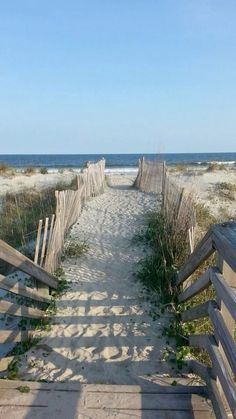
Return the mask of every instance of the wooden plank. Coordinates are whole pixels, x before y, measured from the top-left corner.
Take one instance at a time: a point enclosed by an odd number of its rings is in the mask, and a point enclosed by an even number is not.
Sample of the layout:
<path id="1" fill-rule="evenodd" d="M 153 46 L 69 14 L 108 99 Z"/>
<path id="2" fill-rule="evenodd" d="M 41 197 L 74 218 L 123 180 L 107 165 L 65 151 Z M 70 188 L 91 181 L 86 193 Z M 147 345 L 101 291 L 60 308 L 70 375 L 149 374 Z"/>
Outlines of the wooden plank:
<path id="1" fill-rule="evenodd" d="M 35 331 L 31 330 L 24 330 L 16 329 L 2 330 L 1 328 L 0 335 L 0 343 L 3 344 L 11 342 L 18 343 L 27 339 L 28 337 L 33 335 Z"/>
<path id="2" fill-rule="evenodd" d="M 15 280 L 9 278 L 2 275 L 0 275 L 0 289 L 3 289 L 12 293 L 16 294 L 33 299 L 34 300 L 47 303 L 50 303 L 51 298 L 50 297 L 46 297 L 40 296 L 36 290 L 26 286 L 20 282 L 16 282 Z"/>
<path id="3" fill-rule="evenodd" d="M 43 220 L 41 220 L 43 219 L 39 220 L 39 222 L 37 234 L 35 249 L 34 263 L 36 263 L 37 265 L 38 261 L 39 252 L 41 237 L 41 233 Z"/>
<path id="4" fill-rule="evenodd" d="M 189 227 L 188 232 L 189 243 L 190 249 L 190 253 L 193 253 L 194 247 L 192 237 L 192 229 L 190 228 Z"/>
<path id="5" fill-rule="evenodd" d="M 50 244 L 52 237 L 53 231 L 55 220 L 55 214 L 53 214 L 51 218 L 50 228 L 48 242 L 48 246 L 49 248 Z"/>
<path id="6" fill-rule="evenodd" d="M 211 368 L 200 362 L 194 359 L 190 359 L 192 360 L 186 361 L 188 367 L 188 371 L 191 373 L 198 375 L 203 380 L 206 382 L 208 377 L 210 376 L 213 378 L 215 378 Z"/>
<path id="7" fill-rule="evenodd" d="M 236 222 L 227 222 L 222 224 L 213 226 L 212 228 L 213 234 L 213 239 L 215 248 L 217 249 L 221 256 L 234 271 L 236 271 L 236 260 L 235 256 L 236 248 Z"/>
<path id="8" fill-rule="evenodd" d="M 46 216 L 44 228 L 43 241 L 41 255 L 40 262 L 40 266 L 43 266 L 43 263 L 45 254 L 46 244 L 48 232 L 48 228 L 49 218 L 47 217 Z"/>
<path id="9" fill-rule="evenodd" d="M 56 278 L 51 274 L 44 270 L 43 268 L 36 264 L 24 255 L 0 239 L 0 259 L 6 262 L 24 272 L 44 283 L 55 289 L 57 288 L 58 282 Z"/>
<path id="10" fill-rule="evenodd" d="M 234 340 L 229 331 L 218 308 L 211 305 L 209 305 L 209 312 L 210 318 L 214 327 L 214 332 L 217 337 L 220 341 L 227 359 L 235 376 L 236 376 L 236 346 Z"/>
<path id="11" fill-rule="evenodd" d="M 209 300 L 209 301 L 193 307 L 181 313 L 181 317 L 183 321 L 190 321 L 204 317 L 207 317 L 209 314 L 209 307 L 214 306 L 212 307 L 217 307 L 217 303 L 213 300 Z"/>
<path id="12" fill-rule="evenodd" d="M 178 274 L 177 285 L 179 285 L 185 281 L 207 258 L 215 251 L 212 240 L 212 233 L 211 228 L 190 256 L 184 265 L 180 270 Z"/>
<path id="13" fill-rule="evenodd" d="M 179 294 L 178 299 L 179 302 L 184 302 L 188 300 L 205 289 L 210 285 L 211 281 L 210 282 L 211 274 L 211 268 L 209 268 L 209 269 L 187 288 L 181 293 Z"/>
<path id="14" fill-rule="evenodd" d="M 45 258 L 45 254 L 47 241 L 48 231 L 49 219 L 50 218 L 46 217 L 44 227 L 43 241 L 42 245 L 40 263 L 41 268 L 44 264 Z M 37 281 L 37 289 L 39 294 L 46 297 L 49 295 L 49 287 L 45 284 L 43 284 Z"/>
<path id="15" fill-rule="evenodd" d="M 225 365 L 225 363 L 213 337 L 210 337 L 209 340 L 210 344 L 208 346 L 208 350 L 212 363 L 213 369 L 214 369 L 222 387 L 224 395 L 228 403 L 234 417 L 236 416 L 236 389 L 235 384 L 228 370 Z"/>
<path id="16" fill-rule="evenodd" d="M 235 321 L 232 316 L 230 312 L 226 306 L 221 296 L 217 294 L 218 299 L 218 303 L 220 310 L 221 318 L 218 317 L 218 321 L 223 319 L 223 323 L 225 328 L 225 337 L 222 336 L 222 332 L 221 334 L 223 341 L 219 340 L 219 335 L 215 334 L 218 339 L 218 348 L 222 358 L 225 364 L 225 368 L 230 374 L 233 380 L 234 380 L 228 357 L 223 346 L 223 343 L 227 344 L 226 340 L 228 337 L 228 343 L 230 343 L 230 334 L 232 339 L 234 336 L 235 325 Z M 222 256 L 218 251 L 217 256 L 217 263 L 218 267 L 222 274 L 228 286 L 235 282 L 236 277 L 235 273 L 222 257 Z M 224 390 L 219 379 L 218 380 L 218 385 L 220 394 L 225 404 L 227 404 L 227 401 L 225 397 Z"/>
<path id="17" fill-rule="evenodd" d="M 209 376 L 206 382 L 209 390 L 209 393 L 212 404 L 216 418 L 219 419 L 229 419 L 229 416 L 227 411 L 226 410 L 218 389 L 216 382 L 216 381 Z"/>
<path id="18" fill-rule="evenodd" d="M 24 381 L 24 383 L 34 390 L 39 389 L 46 391 L 56 390 L 61 391 L 81 391 L 82 388 L 91 393 L 120 393 L 143 394 L 141 393 L 150 394 L 187 394 L 191 393 L 207 396 L 207 391 L 206 386 L 197 385 L 199 386 L 191 385 L 192 379 L 187 379 L 180 377 L 160 377 L 156 384 L 149 383 L 145 390 L 142 386 L 136 385 L 96 384 L 91 384 L 81 385 L 78 381 L 56 382 L 47 383 L 43 382 Z M 17 389 L 23 382 L 19 380 L 0 380 L 0 389 Z M 171 384 L 175 378 L 177 385 L 173 386 Z"/>
<path id="19" fill-rule="evenodd" d="M 85 399 L 86 407 L 91 409 L 96 408 L 104 409 L 109 407 L 114 409 L 147 410 L 166 410 L 171 411 L 188 410 L 209 411 L 209 407 L 206 401 L 206 399 L 197 395 L 187 394 L 155 394 L 157 393 L 150 394 L 142 393 L 144 394 L 128 393 L 95 393 L 87 392 Z"/>
<path id="20" fill-rule="evenodd" d="M 209 340 L 210 336 L 208 335 L 199 335 L 195 334 L 197 335 L 190 335 L 188 336 L 189 344 L 190 346 L 204 348 L 204 349 L 208 349 L 209 344 Z"/>
<path id="21" fill-rule="evenodd" d="M 29 307 L 22 305 L 14 304 L 8 301 L 0 300 L 0 313 L 7 314 L 15 316 L 18 316 L 30 318 L 39 318 L 45 316 L 45 312 L 41 310 L 35 308 Z"/>
<path id="22" fill-rule="evenodd" d="M 223 300 L 226 306 L 234 320 L 236 321 L 236 294 L 230 286 L 228 286 L 223 276 L 220 272 L 218 268 L 211 268 L 211 273 L 210 277 L 219 298 Z"/>
<path id="23" fill-rule="evenodd" d="M 205 412 L 204 413 L 204 418 L 201 411 L 178 411 L 144 410 L 146 411 L 138 410 L 120 410 L 107 408 L 103 410 L 99 409 L 88 409 L 84 406 L 78 407 L 74 396 L 72 400 L 67 396 L 64 400 L 64 405 L 62 405 L 61 400 L 59 404 L 57 399 L 61 396 L 56 393 L 53 397 L 54 406 L 56 405 L 57 414 L 56 418 L 59 419 L 69 418 L 86 419 L 132 419 L 153 419 L 155 418 L 162 419 L 214 419 L 210 410 Z M 30 417 L 29 414 L 29 406 L 13 405 L 9 406 L 5 406 L 1 407 L 2 418 L 16 419 L 51 418 L 55 418 L 55 407 L 49 406 L 30 406 Z M 36 393 L 35 397 L 37 397 Z"/>

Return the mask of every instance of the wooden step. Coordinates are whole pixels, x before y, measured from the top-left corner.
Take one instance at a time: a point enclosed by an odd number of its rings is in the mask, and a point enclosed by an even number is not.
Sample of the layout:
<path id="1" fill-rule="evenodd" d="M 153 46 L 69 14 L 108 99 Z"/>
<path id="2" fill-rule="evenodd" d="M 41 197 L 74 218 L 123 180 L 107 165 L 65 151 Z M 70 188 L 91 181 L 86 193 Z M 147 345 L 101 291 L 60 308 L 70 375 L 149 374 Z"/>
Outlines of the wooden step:
<path id="1" fill-rule="evenodd" d="M 206 395 L 206 388 L 202 386 L 189 386 L 178 384 L 174 386 L 168 385 L 157 385 L 151 384 L 149 389 L 142 390 L 142 386 L 132 385 L 82 385 L 77 382 L 59 383 L 41 383 L 21 381 L 0 380 L 0 418 L 9 419 L 26 419 L 40 418 L 70 419 L 74 418 L 119 419 L 131 418 L 150 419 L 158 418 L 163 419 L 171 418 L 176 419 L 203 419 L 214 418 L 211 405 Z M 22 390 L 30 390 L 23 393 Z"/>

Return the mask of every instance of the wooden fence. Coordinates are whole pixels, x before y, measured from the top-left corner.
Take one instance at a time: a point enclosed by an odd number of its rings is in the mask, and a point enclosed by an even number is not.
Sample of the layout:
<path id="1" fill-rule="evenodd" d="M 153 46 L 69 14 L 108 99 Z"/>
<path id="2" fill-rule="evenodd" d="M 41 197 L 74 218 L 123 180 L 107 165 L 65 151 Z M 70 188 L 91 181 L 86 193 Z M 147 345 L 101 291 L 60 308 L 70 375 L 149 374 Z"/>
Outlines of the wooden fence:
<path id="1" fill-rule="evenodd" d="M 236 369 L 235 320 L 236 322 L 236 222 L 228 222 L 226 223 L 212 226 L 208 232 L 196 248 L 178 274 L 177 283 L 180 289 L 179 302 L 190 302 L 192 298 L 211 286 L 213 287 L 215 294 L 214 299 L 209 300 L 199 305 L 194 306 L 182 313 L 182 318 L 183 322 L 191 321 L 209 316 L 212 326 L 212 331 L 204 335 L 197 335 L 193 334 L 188 336 L 188 344 L 192 347 L 198 347 L 203 348 L 208 352 L 211 362 L 211 366 L 204 365 L 194 360 L 189 362 L 190 371 L 202 377 L 207 383 L 215 412 L 217 418 L 227 418 L 230 411 L 232 416 L 236 418 L 236 387 L 235 383 Z M 191 281 L 191 276 L 199 267 L 202 263 L 210 257 L 214 253 L 216 253 L 216 262 L 215 266 L 210 266 L 195 282 Z"/>
<path id="2" fill-rule="evenodd" d="M 164 172 L 163 169 L 163 162 L 153 161 L 148 161 L 144 157 L 139 160 L 139 164 L 138 173 L 137 177 L 135 181 L 135 186 L 139 189 L 144 192 L 151 193 L 162 193 L 162 180 Z"/>
<path id="3" fill-rule="evenodd" d="M 103 192 L 105 179 L 104 170 L 106 161 L 102 160 L 94 164 L 89 164 L 77 178 L 77 190 L 56 191 L 56 213 L 44 220 L 39 221 L 35 252 L 34 262 L 1 240 L 0 241 L 0 259 L 13 267 L 17 270 L 26 274 L 26 278 L 30 282 L 21 281 L 15 276 L 8 276 L 0 275 L 0 290 L 3 290 L 3 295 L 0 299 L 0 313 L 21 318 L 38 319 L 45 316 L 45 310 L 51 302 L 50 290 L 56 290 L 58 285 L 58 280 L 49 272 L 54 272 L 58 265 L 63 249 L 65 236 L 71 226 L 76 222 L 87 199 Z M 17 326 L 4 330 L 0 329 L 0 344 L 14 343 L 24 341 L 35 332 L 28 326 L 21 329 Z M 0 371 L 6 369 L 8 364 L 14 357 L 7 357 L 0 360 Z"/>
<path id="4" fill-rule="evenodd" d="M 135 186 L 142 191 L 161 194 L 162 199 L 161 210 L 165 218 L 173 227 L 178 234 L 185 234 L 189 242 L 191 252 L 194 250 L 194 234 L 196 223 L 196 219 L 193 200 L 190 195 L 186 190 L 177 184 L 167 171 L 165 162 L 160 162 L 156 161 L 152 162 L 145 160 L 143 157 L 139 162 L 139 168 L 137 177 L 135 181 Z"/>
<path id="5" fill-rule="evenodd" d="M 75 190 L 56 191 L 56 213 L 44 220 L 46 221 L 40 220 L 39 223 L 35 251 L 35 256 L 34 261 L 42 266 L 49 272 L 55 272 L 60 262 L 63 251 L 65 237 L 69 229 L 78 219 L 83 206 L 90 197 L 93 197 L 103 192 L 105 183 L 105 159 L 93 164 L 88 164 L 86 168 L 77 177 L 77 189 Z"/>
<path id="6" fill-rule="evenodd" d="M 24 255 L 10 246 L 0 239 L 0 259 L 16 269 L 25 274 L 27 278 L 32 278 L 31 285 L 26 285 L 25 281 L 19 281 L 15 276 L 9 277 L 0 274 L 0 288 L 3 292 L 0 301 L 0 313 L 4 315 L 8 315 L 12 316 L 37 319 L 46 315 L 44 309 L 51 303 L 50 289 L 56 290 L 58 285 L 57 278 L 36 264 Z M 17 326 L 13 328 L 0 329 L 0 343 L 3 344 L 20 342 L 30 336 L 32 331 L 26 328 L 21 329 Z M 11 359 L 7 358 L 3 358 L 0 363 L 0 370 L 5 369 L 8 363 Z"/>

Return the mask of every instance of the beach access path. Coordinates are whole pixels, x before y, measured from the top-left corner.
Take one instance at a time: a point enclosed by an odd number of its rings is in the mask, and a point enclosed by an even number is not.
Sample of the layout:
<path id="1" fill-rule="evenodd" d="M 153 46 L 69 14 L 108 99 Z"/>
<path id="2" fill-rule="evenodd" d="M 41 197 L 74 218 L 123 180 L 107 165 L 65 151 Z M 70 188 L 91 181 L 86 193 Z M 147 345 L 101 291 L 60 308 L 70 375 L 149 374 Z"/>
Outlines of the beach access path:
<path id="1" fill-rule="evenodd" d="M 51 330 L 43 333 L 43 337 L 37 345 L 21 356 L 20 362 L 19 377 L 27 380 L 66 381 L 75 380 L 81 383 L 100 384 L 138 384 L 144 388 L 160 374 L 173 372 L 174 367 L 163 360 L 163 355 L 167 346 L 166 337 L 162 337 L 163 327 L 169 323 L 169 313 L 161 313 L 161 309 L 158 305 L 158 297 L 148 293 L 134 275 L 139 260 L 146 255 L 147 247 L 131 240 L 145 226 L 144 214 L 150 211 L 157 210 L 159 206 L 159 199 L 156 195 L 146 194 L 133 189 L 125 176 L 111 177 L 111 186 L 106 188 L 105 193 L 88 201 L 77 223 L 73 227 L 67 240 L 86 241 L 89 245 L 89 251 L 84 255 L 76 259 L 66 259 L 62 264 L 66 278 L 70 283 L 70 287 L 57 302 L 57 313 L 53 316 Z"/>

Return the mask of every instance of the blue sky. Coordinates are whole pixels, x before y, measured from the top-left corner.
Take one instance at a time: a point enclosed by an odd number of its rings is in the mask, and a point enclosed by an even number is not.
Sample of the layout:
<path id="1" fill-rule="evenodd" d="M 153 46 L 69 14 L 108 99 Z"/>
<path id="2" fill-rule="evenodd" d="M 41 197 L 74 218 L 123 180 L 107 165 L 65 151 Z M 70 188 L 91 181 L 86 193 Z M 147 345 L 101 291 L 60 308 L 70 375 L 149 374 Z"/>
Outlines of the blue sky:
<path id="1" fill-rule="evenodd" d="M 236 0 L 225 0 L 51 0 L 44 1 L 8 0 L 0 3 L 0 153 L 99 153 L 236 151 Z"/>

